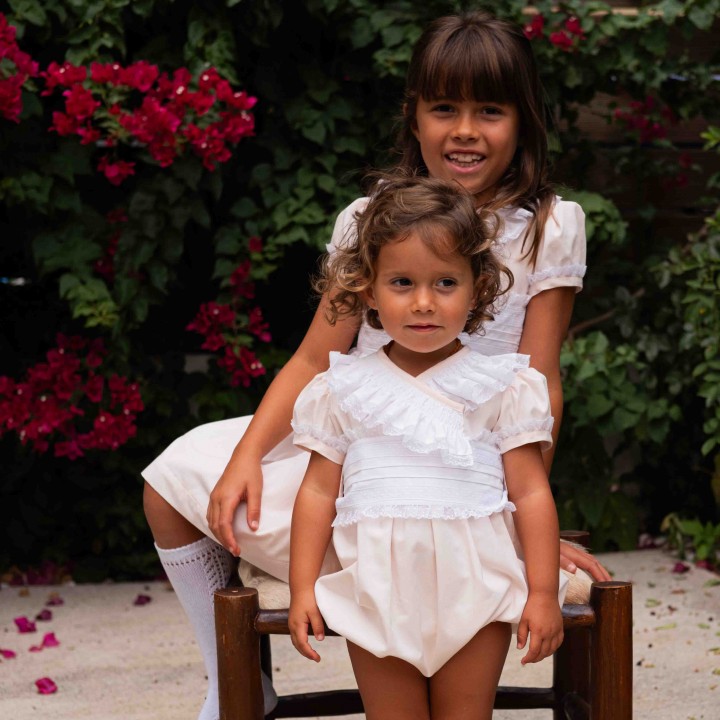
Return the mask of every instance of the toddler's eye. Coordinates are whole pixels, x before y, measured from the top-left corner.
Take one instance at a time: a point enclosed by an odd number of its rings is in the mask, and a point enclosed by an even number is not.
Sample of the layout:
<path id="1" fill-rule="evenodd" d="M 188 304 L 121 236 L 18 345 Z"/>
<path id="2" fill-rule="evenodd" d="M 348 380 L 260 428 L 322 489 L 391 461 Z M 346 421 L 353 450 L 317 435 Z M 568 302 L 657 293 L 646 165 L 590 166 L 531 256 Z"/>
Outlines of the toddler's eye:
<path id="1" fill-rule="evenodd" d="M 408 278 L 403 277 L 399 278 L 394 278 L 390 284 L 402 287 L 406 287 L 411 285 L 411 282 Z"/>
<path id="2" fill-rule="evenodd" d="M 455 280 L 451 278 L 442 278 L 438 283 L 440 286 L 446 288 L 453 287 L 457 284 Z"/>

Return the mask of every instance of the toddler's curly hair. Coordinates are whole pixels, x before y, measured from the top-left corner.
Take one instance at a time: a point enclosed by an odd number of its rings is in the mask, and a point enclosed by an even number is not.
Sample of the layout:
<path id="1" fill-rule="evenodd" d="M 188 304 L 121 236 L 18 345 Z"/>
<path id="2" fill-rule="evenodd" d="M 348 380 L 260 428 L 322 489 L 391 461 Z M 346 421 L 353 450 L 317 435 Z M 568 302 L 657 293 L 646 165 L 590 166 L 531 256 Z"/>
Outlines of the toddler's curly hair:
<path id="1" fill-rule="evenodd" d="M 513 282 L 512 274 L 493 253 L 492 244 L 500 222 L 495 214 L 476 209 L 473 196 L 458 183 L 411 173 L 401 174 L 396 172 L 389 174 L 376 173 L 369 201 L 364 210 L 355 214 L 356 231 L 344 239 L 332 254 L 324 255 L 319 275 L 313 280 L 313 288 L 321 295 L 327 292 L 330 298 L 327 318 L 332 326 L 342 317 L 358 315 L 364 312 L 368 323 L 372 328 L 383 329 L 377 311 L 366 306 L 361 295 L 375 281 L 377 260 L 382 247 L 392 242 L 405 240 L 412 231 L 436 254 L 457 253 L 469 259 L 474 279 L 475 302 L 469 314 L 464 330 L 469 333 L 481 330 L 483 323 L 493 319 L 493 302 L 507 291 Z M 508 282 L 503 284 L 503 274 Z"/>

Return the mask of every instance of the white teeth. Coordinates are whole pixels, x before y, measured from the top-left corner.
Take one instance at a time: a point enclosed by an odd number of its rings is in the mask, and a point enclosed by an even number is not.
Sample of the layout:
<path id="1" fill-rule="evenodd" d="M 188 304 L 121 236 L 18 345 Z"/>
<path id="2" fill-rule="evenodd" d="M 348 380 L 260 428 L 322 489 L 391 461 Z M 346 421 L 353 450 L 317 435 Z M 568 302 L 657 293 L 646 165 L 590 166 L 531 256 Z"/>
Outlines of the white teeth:
<path id="1" fill-rule="evenodd" d="M 447 155 L 449 159 L 455 162 L 468 163 L 478 162 L 482 160 L 483 156 L 478 154 L 470 153 L 451 153 Z"/>

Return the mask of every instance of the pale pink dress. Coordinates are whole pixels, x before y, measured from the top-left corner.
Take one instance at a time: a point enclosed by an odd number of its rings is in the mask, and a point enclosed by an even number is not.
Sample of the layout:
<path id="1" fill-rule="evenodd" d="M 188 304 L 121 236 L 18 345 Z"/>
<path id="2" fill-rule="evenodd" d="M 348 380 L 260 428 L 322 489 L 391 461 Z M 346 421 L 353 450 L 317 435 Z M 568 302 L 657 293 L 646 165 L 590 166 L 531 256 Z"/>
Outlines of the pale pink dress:
<path id="1" fill-rule="evenodd" d="M 322 576 L 315 585 L 317 604 L 328 627 L 378 657 L 392 656 L 405 660 L 430 678 L 484 626 L 494 621 L 518 624 L 529 592 L 504 478 L 501 454 L 522 445 L 537 442 L 546 448 L 552 443 L 549 399 L 545 377 L 528 366 L 529 356 L 514 354 L 487 357 L 466 348 L 418 376 L 410 376 L 391 362 L 383 349 L 367 356 L 331 354 L 331 369 L 317 376 L 299 395 L 293 418 L 296 445 L 315 451 L 344 467 L 332 541 L 341 569 Z M 558 603 L 562 604 L 568 579 L 561 575 Z"/>
<path id="2" fill-rule="evenodd" d="M 484 334 L 462 335 L 464 344 L 486 355 L 516 352 L 521 337 L 526 307 L 532 297 L 545 290 L 558 287 L 571 287 L 580 290 L 585 272 L 586 247 L 583 211 L 576 203 L 557 199 L 552 216 L 547 223 L 534 270 L 523 257 L 523 237 L 530 215 L 523 209 L 509 209 L 502 212 L 505 227 L 496 244 L 496 250 L 512 271 L 515 281 L 511 290 L 503 299 L 493 322 L 487 324 Z M 145 480 L 180 513 L 203 532 L 212 537 L 206 519 L 209 495 L 225 468 L 235 447 L 252 418 L 247 416 L 200 425 L 172 442 L 142 473 Z M 257 532 L 250 531 L 246 521 L 245 505 L 241 505 L 235 517 L 234 528 L 244 560 L 285 581 L 288 575 L 290 520 L 294 500 L 308 462 L 309 453 L 294 446 L 290 434 L 265 457 L 262 464 L 264 481 L 260 525 Z M 331 252 L 339 243 L 351 241 L 354 236 L 354 213 L 364 208 L 368 198 L 359 198 L 338 215 L 329 248 Z M 366 355 L 389 341 L 385 333 L 363 325 L 360 331 L 355 352 Z M 336 566 L 334 559 L 329 557 L 326 569 Z"/>

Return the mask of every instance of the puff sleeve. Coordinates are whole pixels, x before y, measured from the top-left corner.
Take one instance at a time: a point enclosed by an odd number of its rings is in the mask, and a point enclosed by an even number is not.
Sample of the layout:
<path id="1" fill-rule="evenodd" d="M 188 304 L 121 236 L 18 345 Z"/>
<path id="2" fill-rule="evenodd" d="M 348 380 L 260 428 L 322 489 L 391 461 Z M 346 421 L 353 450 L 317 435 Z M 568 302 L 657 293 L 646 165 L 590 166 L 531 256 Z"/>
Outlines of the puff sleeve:
<path id="1" fill-rule="evenodd" d="M 341 245 L 348 242 L 354 242 L 356 237 L 355 214 L 362 211 L 367 205 L 369 198 L 365 197 L 361 197 L 354 201 L 338 214 L 330 242 L 326 246 L 327 252 L 331 254 Z"/>
<path id="2" fill-rule="evenodd" d="M 295 403 L 291 424 L 294 432 L 293 443 L 298 446 L 311 451 L 315 451 L 334 462 L 340 464 L 344 461 L 348 443 L 342 429 L 342 412 L 328 386 L 326 373 L 320 373 L 302 390 Z"/>
<path id="3" fill-rule="evenodd" d="M 545 376 L 531 367 L 518 372 L 512 384 L 504 391 L 497 423 L 494 430 L 500 452 L 503 453 L 520 446 L 540 441 L 542 450 L 550 448 L 552 444 L 551 432 L 553 425 L 553 418 L 550 413 L 550 403 Z"/>
<path id="4" fill-rule="evenodd" d="M 540 246 L 534 271 L 528 276 L 528 293 L 533 296 L 545 290 L 560 287 L 574 287 L 578 293 L 582 288 L 586 269 L 586 247 L 585 216 L 581 207 L 575 202 L 558 200 L 555 205 L 551 214 L 546 223 L 543 240 Z"/>

